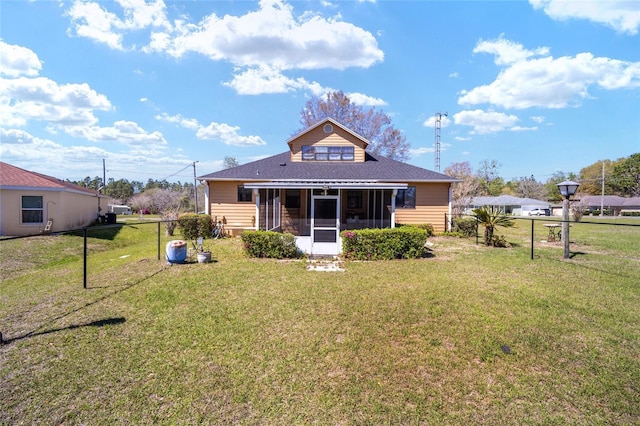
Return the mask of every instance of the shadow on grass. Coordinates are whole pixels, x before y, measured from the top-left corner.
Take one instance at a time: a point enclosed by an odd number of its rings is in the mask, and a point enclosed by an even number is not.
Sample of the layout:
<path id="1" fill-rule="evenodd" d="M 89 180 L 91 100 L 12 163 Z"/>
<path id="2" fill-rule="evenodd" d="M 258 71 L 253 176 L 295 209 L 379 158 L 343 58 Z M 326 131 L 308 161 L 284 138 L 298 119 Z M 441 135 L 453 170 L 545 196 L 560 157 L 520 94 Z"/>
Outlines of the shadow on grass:
<path id="1" fill-rule="evenodd" d="M 626 273 L 618 269 L 612 271 L 607 269 L 593 267 L 593 266 L 581 264 L 582 263 L 575 262 L 570 264 L 572 265 L 589 270 L 591 270 L 623 278 L 633 278 L 637 275 Z M 591 253 L 581 252 L 571 252 L 569 258 L 572 260 L 581 256 L 587 256 Z M 563 262 L 565 260 L 559 257 L 556 259 L 552 259 L 559 262 Z"/>
<path id="2" fill-rule="evenodd" d="M 127 320 L 123 317 L 116 317 L 114 318 L 109 318 L 93 321 L 88 323 L 80 324 L 74 324 L 64 327 L 36 332 L 32 332 L 25 335 L 5 340 L 3 339 L 0 343 L 7 344 L 30 337 L 34 337 L 59 332 L 59 331 L 70 330 L 85 327 L 101 327 L 105 326 L 123 324 Z"/>
<path id="3" fill-rule="evenodd" d="M 49 320 L 35 329 L 20 336 L 7 339 L 3 338 L 2 333 L 0 333 L 0 344 L 6 344 L 23 339 L 52 333 L 60 331 L 74 329 L 89 326 L 95 326 L 114 325 L 124 323 L 126 320 L 122 317 L 103 319 L 80 325 L 73 325 L 56 329 L 40 331 L 48 325 L 94 305 L 110 297 L 127 290 L 151 278 L 167 269 L 164 267 L 132 283 L 124 285 L 120 285 L 118 289 L 102 296 L 93 301 L 87 303 Z"/>
<path id="4" fill-rule="evenodd" d="M 128 226 L 134 228 L 134 226 L 123 224 L 112 224 L 110 225 L 99 225 L 87 227 L 87 237 L 91 238 L 107 240 L 114 240 L 123 227 L 124 226 Z M 83 230 L 76 230 L 68 233 L 70 235 L 81 237 L 83 236 Z"/>

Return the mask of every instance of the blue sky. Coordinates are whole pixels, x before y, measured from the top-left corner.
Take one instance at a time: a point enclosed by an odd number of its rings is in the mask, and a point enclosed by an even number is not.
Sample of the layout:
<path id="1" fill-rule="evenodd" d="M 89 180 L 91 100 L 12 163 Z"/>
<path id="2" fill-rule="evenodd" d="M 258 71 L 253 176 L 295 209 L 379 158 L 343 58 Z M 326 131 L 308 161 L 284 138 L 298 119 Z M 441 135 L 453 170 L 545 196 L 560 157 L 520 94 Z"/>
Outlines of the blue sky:
<path id="1" fill-rule="evenodd" d="M 640 1 L 320 1 L 117 1 L 1 1 L 0 11 L 0 159 L 16 166 L 65 179 L 101 176 L 104 158 L 108 179 L 193 181 L 193 161 L 199 176 L 219 170 L 226 155 L 247 162 L 286 151 L 286 140 L 300 127 L 299 115 L 307 100 L 330 90 L 343 90 L 357 104 L 379 108 L 392 117 L 393 125 L 404 133 L 411 146 L 411 164 L 434 170 L 434 114 L 448 112 L 441 125 L 441 170 L 452 163 L 468 161 L 475 170 L 483 159 L 500 162 L 499 174 L 507 180 L 531 175 L 543 182 L 557 171 L 575 172 L 602 159 L 618 159 L 640 151 Z"/>

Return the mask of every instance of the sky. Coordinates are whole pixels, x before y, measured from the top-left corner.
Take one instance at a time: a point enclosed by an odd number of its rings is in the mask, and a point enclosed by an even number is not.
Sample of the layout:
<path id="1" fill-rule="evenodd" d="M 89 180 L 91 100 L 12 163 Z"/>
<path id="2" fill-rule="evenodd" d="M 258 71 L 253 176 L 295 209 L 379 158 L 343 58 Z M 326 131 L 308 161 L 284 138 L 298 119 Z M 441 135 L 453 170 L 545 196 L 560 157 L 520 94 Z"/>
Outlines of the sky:
<path id="1" fill-rule="evenodd" d="M 507 180 L 533 176 L 543 183 L 556 172 L 571 173 L 604 159 L 619 159 L 640 151 L 640 1 L 563 1 L 551 0 L 507 1 L 200 1 L 124 0 L 110 1 L 0 1 L 0 161 L 69 181 L 105 175 L 107 179 L 136 181 L 159 180 L 193 182 L 193 178 L 220 170 L 227 155 L 242 164 L 287 151 L 286 141 L 301 128 L 300 114 L 309 99 L 340 89 L 356 104 L 385 112 L 411 145 L 409 163 L 436 171 L 434 116 L 441 113 L 440 172 L 453 163 L 468 162 L 475 171 L 485 159 L 499 163 L 498 174 Z"/>

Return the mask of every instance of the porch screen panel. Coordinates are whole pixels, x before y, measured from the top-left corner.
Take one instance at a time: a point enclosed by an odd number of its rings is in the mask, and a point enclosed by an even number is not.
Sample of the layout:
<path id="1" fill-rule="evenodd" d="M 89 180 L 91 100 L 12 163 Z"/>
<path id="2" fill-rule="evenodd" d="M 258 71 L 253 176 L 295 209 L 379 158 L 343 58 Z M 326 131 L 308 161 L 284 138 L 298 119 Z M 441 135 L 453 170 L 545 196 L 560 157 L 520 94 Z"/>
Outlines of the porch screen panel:
<path id="1" fill-rule="evenodd" d="M 370 228 L 381 228 L 390 227 L 391 223 L 390 221 L 391 217 L 390 210 L 386 207 L 391 204 L 392 191 L 388 190 L 370 190 L 368 196 L 368 224 Z"/>
<path id="2" fill-rule="evenodd" d="M 263 230 L 277 230 L 281 225 L 280 196 L 280 189 L 260 189 L 260 207 L 259 211 L 260 229 Z"/>

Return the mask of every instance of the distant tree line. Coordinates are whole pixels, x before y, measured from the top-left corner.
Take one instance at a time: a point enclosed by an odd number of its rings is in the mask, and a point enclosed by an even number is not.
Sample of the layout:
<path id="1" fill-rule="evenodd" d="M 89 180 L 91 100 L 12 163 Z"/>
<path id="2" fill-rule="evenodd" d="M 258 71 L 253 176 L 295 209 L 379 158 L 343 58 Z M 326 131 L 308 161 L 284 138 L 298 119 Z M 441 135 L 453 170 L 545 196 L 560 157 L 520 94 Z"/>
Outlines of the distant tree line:
<path id="1" fill-rule="evenodd" d="M 578 174 L 558 171 L 544 182 L 537 181 L 533 175 L 505 181 L 498 173 L 501 164 L 494 160 L 482 160 L 475 172 L 469 162 L 463 162 L 453 163 L 444 170 L 445 174 L 461 180 L 453 186 L 453 206 L 454 214 L 459 214 L 474 196 L 498 196 L 504 194 L 555 202 L 560 202 L 562 198 L 557 187 L 558 183 L 567 180 L 572 180 L 580 183 L 578 195 L 602 195 L 602 185 L 604 177 L 604 195 L 616 195 L 626 197 L 635 197 L 640 196 L 640 152 L 627 157 L 614 160 L 603 160 L 582 168 Z M 604 176 L 601 170 L 604 162 Z"/>

